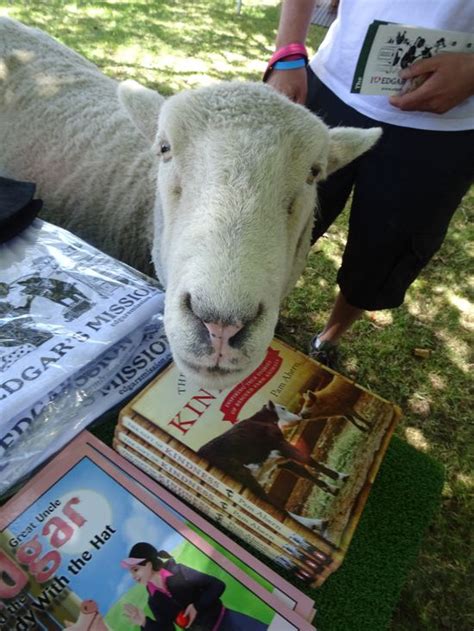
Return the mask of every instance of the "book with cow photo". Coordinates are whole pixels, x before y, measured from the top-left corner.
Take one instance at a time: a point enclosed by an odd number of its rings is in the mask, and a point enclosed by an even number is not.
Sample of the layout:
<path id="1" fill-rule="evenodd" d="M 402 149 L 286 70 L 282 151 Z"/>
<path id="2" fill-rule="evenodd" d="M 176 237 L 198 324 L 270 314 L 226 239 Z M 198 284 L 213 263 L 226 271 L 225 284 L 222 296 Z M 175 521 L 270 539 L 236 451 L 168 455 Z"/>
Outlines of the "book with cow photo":
<path id="1" fill-rule="evenodd" d="M 304 542 L 303 538 L 272 529 L 216 489 L 216 485 L 204 483 L 202 479 L 194 475 L 185 467 L 173 460 L 164 452 L 149 444 L 136 434 L 128 430 L 120 424 L 117 428 L 114 444 L 117 451 L 171 491 L 191 504 L 216 523 L 225 527 L 247 544 L 283 568 L 288 575 L 306 582 L 311 581 L 316 569 L 323 569 L 330 558 Z"/>
<path id="2" fill-rule="evenodd" d="M 312 584 L 319 585 L 339 566 L 346 552 L 400 414 L 399 408 L 275 338 L 260 366 L 237 386 L 223 391 L 209 391 L 186 381 L 173 363 L 121 411 L 115 444 L 126 457 L 134 457 L 137 465 L 175 481 L 180 478 L 179 489 L 195 488 L 190 495 L 214 505 L 213 516 L 235 534 L 243 527 L 264 546 L 271 542 L 268 556 L 279 562 L 290 549 L 295 572 Z"/>
<path id="3" fill-rule="evenodd" d="M 176 631 L 184 628 L 194 630 L 291 631 L 315 629 L 308 620 L 313 614 L 313 602 L 209 524 L 181 502 L 87 432 L 83 432 L 0 510 L 0 628 L 19 631 L 38 628 L 51 630 L 67 628 L 79 631 L 121 631 L 137 629 Z"/>

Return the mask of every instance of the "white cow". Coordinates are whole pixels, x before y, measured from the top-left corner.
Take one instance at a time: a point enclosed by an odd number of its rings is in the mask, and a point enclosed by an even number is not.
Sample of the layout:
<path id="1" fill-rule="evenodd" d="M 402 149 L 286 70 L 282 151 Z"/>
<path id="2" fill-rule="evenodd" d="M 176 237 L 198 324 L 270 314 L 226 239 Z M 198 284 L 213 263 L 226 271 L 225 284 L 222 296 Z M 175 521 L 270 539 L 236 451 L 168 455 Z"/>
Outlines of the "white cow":
<path id="1" fill-rule="evenodd" d="M 44 33 L 3 17 L 0 21 L 0 174 L 36 182 L 47 211 L 42 216 L 67 228 L 116 257 L 148 272 L 151 261 L 166 290 L 165 327 L 176 363 L 187 376 L 204 387 L 219 388 L 235 384 L 259 364 L 274 333 L 281 301 L 294 286 L 306 263 L 316 200 L 316 182 L 368 150 L 380 136 L 380 129 L 328 128 L 320 119 L 264 84 L 231 82 L 180 93 L 168 99 L 134 82 L 119 83 L 103 75 L 98 68 Z"/>

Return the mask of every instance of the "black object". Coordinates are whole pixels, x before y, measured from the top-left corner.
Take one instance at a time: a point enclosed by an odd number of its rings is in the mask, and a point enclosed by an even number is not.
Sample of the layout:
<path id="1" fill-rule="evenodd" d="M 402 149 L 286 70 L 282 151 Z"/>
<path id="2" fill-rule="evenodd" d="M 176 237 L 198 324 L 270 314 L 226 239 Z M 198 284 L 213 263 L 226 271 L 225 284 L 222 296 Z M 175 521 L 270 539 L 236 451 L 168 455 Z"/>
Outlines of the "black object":
<path id="1" fill-rule="evenodd" d="M 16 236 L 31 224 L 38 214 L 42 207 L 43 203 L 40 199 L 33 199 L 35 193 L 36 187 L 35 183 L 18 181 L 2 177 L 0 177 L 0 243 L 3 243 Z"/>

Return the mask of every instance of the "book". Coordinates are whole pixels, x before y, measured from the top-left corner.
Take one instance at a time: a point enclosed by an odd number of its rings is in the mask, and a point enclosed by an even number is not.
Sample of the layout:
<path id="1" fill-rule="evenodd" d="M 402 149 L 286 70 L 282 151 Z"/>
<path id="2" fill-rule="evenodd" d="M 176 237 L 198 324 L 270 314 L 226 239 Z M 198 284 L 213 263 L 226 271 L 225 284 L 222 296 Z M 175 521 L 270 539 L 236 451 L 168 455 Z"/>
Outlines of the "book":
<path id="1" fill-rule="evenodd" d="M 230 507 L 228 499 L 218 493 L 178 465 L 168 464 L 166 455 L 153 448 L 147 449 L 141 440 L 130 432 L 119 430 L 114 441 L 114 446 L 117 451 L 167 488 L 195 507 L 218 524 L 224 525 L 244 542 L 279 565 L 292 575 L 306 583 L 312 578 L 317 568 L 323 569 L 327 558 L 299 546 L 292 541 L 284 538 L 274 531 L 266 528 L 262 522 L 258 524 L 235 505 Z"/>
<path id="2" fill-rule="evenodd" d="M 400 417 L 399 408 L 276 339 L 272 343 L 262 364 L 242 382 L 233 388 L 217 392 L 211 392 L 187 382 L 173 363 L 163 371 L 120 412 L 119 441 L 127 458 L 133 449 L 137 466 L 147 465 L 150 474 L 160 468 L 160 476 L 176 478 L 165 458 L 177 464 L 188 473 L 180 472 L 180 490 L 198 483 L 209 504 L 214 503 L 208 492 L 221 499 L 219 522 L 232 531 L 238 521 L 263 542 L 270 536 L 275 545 L 271 557 L 275 561 L 275 552 L 293 546 L 295 565 L 307 556 L 315 560 L 310 573 L 310 584 L 320 585 L 340 564 L 346 553 L 391 436 Z M 137 438 L 130 437 L 123 429 L 135 434 Z"/>
<path id="3" fill-rule="evenodd" d="M 412 82 L 406 82 L 399 77 L 399 72 L 416 61 L 432 57 L 441 53 L 466 52 L 474 53 L 474 33 L 458 32 L 424 28 L 395 23 L 386 22 L 376 20 L 369 26 L 358 59 L 350 92 L 371 95 L 390 95 L 408 92 L 419 86 L 425 77 L 418 77 Z"/>
<path id="4" fill-rule="evenodd" d="M 136 629 L 146 621 L 147 629 L 213 629 L 218 620 L 222 628 L 258 630 L 310 630 L 315 628 L 302 616 L 311 617 L 313 602 L 209 524 L 181 502 L 87 432 L 83 432 L 0 510 L 0 623 L 5 628 L 18 630 L 32 628 L 122 631 Z"/>
<path id="5" fill-rule="evenodd" d="M 130 464 L 131 458 L 124 459 L 108 448 L 104 449 L 103 445 L 85 432 L 88 442 L 95 441 L 94 443 L 124 475 L 131 477 L 135 483 L 140 485 L 150 493 L 163 505 L 169 509 L 202 537 L 211 542 L 212 546 L 226 556 L 233 562 L 275 594 L 288 606 L 311 623 L 315 614 L 314 601 L 309 597 L 257 559 L 243 548 L 235 544 L 235 542 L 182 502 L 173 495 L 165 491 L 164 485 L 158 485 L 138 468 Z"/>
<path id="6" fill-rule="evenodd" d="M 187 472 L 188 479 L 196 477 L 200 481 L 202 488 L 211 487 L 212 493 L 220 495 L 221 516 L 235 514 L 256 532 L 266 531 L 273 542 L 283 541 L 285 550 L 290 546 L 300 548 L 303 555 L 314 556 L 318 563 L 326 566 L 330 559 L 330 549 L 324 550 L 324 542 L 320 542 L 319 549 L 308 543 L 302 535 L 295 532 L 294 526 L 287 528 L 284 523 L 269 514 L 264 503 L 256 500 L 252 495 L 249 499 L 245 486 L 220 471 L 215 472 L 206 462 L 161 430 L 138 415 L 133 413 L 129 415 L 122 413 L 116 432 L 117 439 L 140 451 L 148 460 L 157 461 L 152 454 L 158 453 L 157 457 L 161 465 L 167 458 Z M 130 433 L 136 435 L 135 444 L 131 445 Z"/>

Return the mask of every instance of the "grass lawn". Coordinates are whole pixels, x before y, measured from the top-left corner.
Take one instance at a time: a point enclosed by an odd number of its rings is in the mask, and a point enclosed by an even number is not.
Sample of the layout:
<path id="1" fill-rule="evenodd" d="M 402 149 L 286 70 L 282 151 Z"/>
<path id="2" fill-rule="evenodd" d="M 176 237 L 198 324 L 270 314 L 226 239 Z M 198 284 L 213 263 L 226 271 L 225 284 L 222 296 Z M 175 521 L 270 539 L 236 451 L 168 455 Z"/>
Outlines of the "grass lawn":
<path id="1" fill-rule="evenodd" d="M 467 631 L 473 628 L 472 581 L 468 580 L 473 517 L 473 466 L 472 397 L 470 398 L 474 315 L 468 271 L 472 258 L 473 228 L 469 220 L 474 210 L 474 188 L 457 211 L 444 246 L 410 290 L 403 308 L 369 314 L 354 326 L 343 345 L 342 370 L 366 387 L 400 404 L 405 416 L 397 431 L 399 436 L 440 461 L 447 471 L 441 509 L 427 533 L 417 562 L 402 593 L 391 627 L 392 631 L 431 630 Z M 166 94 L 224 79 L 259 80 L 272 49 L 278 18 L 277 0 L 244 0 L 241 16 L 236 15 L 236 0 L 129 0 L 61 2 L 57 0 L 0 0 L 0 15 L 8 15 L 45 30 L 101 67 L 104 72 L 119 79 L 133 78 Z M 305 273 L 285 305 L 278 332 L 283 339 L 305 351 L 309 337 L 323 325 L 335 294 L 335 279 L 345 239 L 347 212 L 314 247 Z M 311 27 L 310 41 L 315 45 L 324 35 L 323 29 Z M 413 348 L 430 349 L 430 355 L 424 359 L 413 356 Z"/>

